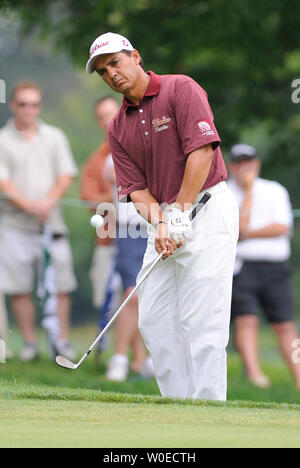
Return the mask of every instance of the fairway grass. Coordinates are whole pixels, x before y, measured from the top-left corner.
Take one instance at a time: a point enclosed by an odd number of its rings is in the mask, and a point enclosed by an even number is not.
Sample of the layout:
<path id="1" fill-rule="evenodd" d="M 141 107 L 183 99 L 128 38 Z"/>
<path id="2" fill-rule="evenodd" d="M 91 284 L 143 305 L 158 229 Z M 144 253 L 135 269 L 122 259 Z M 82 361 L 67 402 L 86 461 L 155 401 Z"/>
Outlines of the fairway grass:
<path id="1" fill-rule="evenodd" d="M 294 405 L 232 401 L 228 403 L 170 399 L 164 399 L 158 396 L 134 395 L 89 390 L 61 389 L 44 386 L 27 386 L 2 382 L 0 389 L 0 447 L 128 447 L 167 448 L 178 447 L 182 448 L 203 447 L 300 447 L 300 405 Z"/>
<path id="2" fill-rule="evenodd" d="M 155 379 L 143 379 L 132 371 L 125 383 L 109 382 L 105 377 L 106 365 L 110 355 L 109 349 L 98 363 L 93 355 L 75 372 L 63 369 L 47 359 L 45 345 L 42 349 L 42 357 L 36 362 L 22 363 L 16 358 L 0 366 L 0 447 L 88 447 L 111 448 L 117 447 L 136 448 L 253 447 L 300 447 L 300 392 L 295 389 L 290 373 L 280 358 L 271 333 L 265 331 L 261 334 L 262 348 L 262 362 L 264 370 L 271 379 L 272 387 L 266 390 L 256 388 L 245 379 L 239 356 L 231 349 L 228 356 L 228 403 L 193 400 L 180 400 L 160 397 Z M 95 336 L 95 329 L 91 327 L 72 330 L 72 342 L 76 343 L 77 352 L 81 355 Z M 15 331 L 11 336 L 10 347 L 18 354 L 21 344 Z M 43 335 L 40 340 L 43 347 Z"/>

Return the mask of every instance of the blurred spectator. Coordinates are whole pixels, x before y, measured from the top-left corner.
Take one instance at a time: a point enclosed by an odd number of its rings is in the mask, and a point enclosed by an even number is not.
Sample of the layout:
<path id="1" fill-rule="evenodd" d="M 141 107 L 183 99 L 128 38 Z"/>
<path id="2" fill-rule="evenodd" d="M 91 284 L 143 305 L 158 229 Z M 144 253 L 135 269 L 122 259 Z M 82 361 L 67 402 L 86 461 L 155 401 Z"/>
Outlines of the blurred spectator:
<path id="1" fill-rule="evenodd" d="M 147 244 L 147 223 L 137 212 L 132 202 L 130 203 L 119 203 L 118 200 L 113 160 L 111 154 L 106 161 L 105 170 L 105 174 L 113 186 L 114 192 L 115 205 L 117 210 L 117 224 L 116 255 L 114 268 L 111 274 L 118 273 L 121 278 L 122 288 L 124 293 L 122 303 L 128 297 L 136 285 L 136 279 L 138 274 L 142 267 L 143 259 Z M 116 381 L 125 381 L 129 370 L 129 359 L 127 354 L 130 347 L 133 353 L 133 360 L 131 364 L 131 368 L 145 377 L 154 376 L 153 364 L 150 357 L 146 357 L 144 343 L 138 328 L 138 295 L 136 293 L 124 309 L 116 320 L 115 331 L 115 344 L 114 348 L 115 352 L 109 363 L 106 376 L 109 380 Z"/>
<path id="2" fill-rule="evenodd" d="M 300 390 L 300 365 L 293 362 L 292 357 L 292 342 L 298 338 L 296 329 L 292 320 L 293 298 L 290 267 L 288 261 L 290 254 L 290 238 L 293 222 L 291 207 L 287 190 L 277 182 L 266 180 L 259 177 L 261 162 L 257 157 L 255 148 L 246 144 L 236 144 L 231 148 L 229 156 L 229 171 L 231 176 L 228 185 L 237 199 L 240 209 L 240 235 L 237 253 L 236 268 L 233 284 L 232 309 L 232 318 L 235 324 L 235 341 L 242 358 L 249 380 L 255 385 L 266 388 L 270 385 L 269 379 L 262 371 L 259 360 L 258 343 L 258 330 L 259 320 L 257 316 L 258 309 L 261 309 L 275 332 L 281 352 L 291 369 L 295 378 L 296 385 Z"/>
<path id="3" fill-rule="evenodd" d="M 60 332 L 57 344 L 57 353 L 74 360 L 74 352 L 68 341 L 69 323 L 71 300 L 69 294 L 77 287 L 73 271 L 71 250 L 67 237 L 67 228 L 58 202 L 70 185 L 77 171 L 69 144 L 63 132 L 58 128 L 48 125 L 39 119 L 42 101 L 42 92 L 38 85 L 29 81 L 22 81 L 14 88 L 10 105 L 13 116 L 0 131 L 0 190 L 6 199 L 1 200 L 0 282 L 3 292 L 11 296 L 11 306 L 25 343 L 20 355 L 22 360 L 32 360 L 39 355 L 35 326 L 35 310 L 31 295 L 33 290 L 36 267 L 42 258 L 41 234 L 46 224 L 51 230 L 53 237 L 51 253 L 55 269 L 58 297 L 57 315 L 58 315 Z"/>
<path id="4" fill-rule="evenodd" d="M 92 153 L 84 165 L 81 180 L 81 195 L 82 199 L 91 202 L 94 206 L 100 203 L 113 201 L 113 196 L 110 183 L 103 177 L 103 172 L 106 159 L 110 152 L 109 145 L 106 137 L 99 148 Z M 98 308 L 102 307 L 109 273 L 111 268 L 114 248 L 112 239 L 108 237 L 102 238 L 97 237 L 91 266 L 90 275 L 93 291 L 93 303 L 94 307 Z M 108 96 L 98 100 L 95 104 L 94 108 L 94 112 L 99 128 L 106 134 L 109 122 L 118 110 L 119 106 L 117 102 L 113 97 Z"/>

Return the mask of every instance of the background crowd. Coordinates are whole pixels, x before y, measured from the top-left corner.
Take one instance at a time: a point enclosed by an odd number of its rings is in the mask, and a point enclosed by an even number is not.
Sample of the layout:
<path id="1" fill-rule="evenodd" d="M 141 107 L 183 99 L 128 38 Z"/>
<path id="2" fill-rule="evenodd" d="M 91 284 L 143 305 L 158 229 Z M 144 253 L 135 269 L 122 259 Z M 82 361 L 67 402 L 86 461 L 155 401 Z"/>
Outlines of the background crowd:
<path id="1" fill-rule="evenodd" d="M 42 89 L 33 81 L 21 81 L 13 89 L 10 102 L 12 116 L 0 131 L 0 188 L 1 192 L 0 243 L 1 337 L 5 340 L 7 336 L 7 317 L 4 295 L 9 296 L 12 311 L 25 343 L 19 356 L 22 361 L 31 361 L 40 356 L 35 328 L 35 309 L 32 297 L 37 279 L 44 283 L 44 288 L 53 299 L 53 321 L 47 329 L 50 340 L 50 355 L 53 359 L 58 354 L 74 360 L 75 352 L 68 339 L 71 307 L 70 293 L 77 288 L 67 227 L 64 222 L 60 201 L 77 174 L 77 168 L 67 139 L 62 131 L 41 121 Z M 232 145 L 229 154 L 229 187 L 237 199 L 240 210 L 240 230 L 235 272 L 233 280 L 232 317 L 235 327 L 235 343 L 244 363 L 247 377 L 255 386 L 268 387 L 271 383 L 260 367 L 257 336 L 259 322 L 258 315 L 260 308 L 272 326 L 278 339 L 279 347 L 294 375 L 297 388 L 300 388 L 300 366 L 292 361 L 292 346 L 298 336 L 293 320 L 294 298 L 289 263 L 293 218 L 288 192 L 281 184 L 259 178 L 261 164 L 255 148 L 245 143 Z M 147 224 L 138 214 L 132 204 L 119 204 L 117 200 L 114 168 L 107 137 L 85 162 L 81 178 L 81 197 L 92 210 L 103 203 L 114 203 L 116 207 L 116 238 L 98 236 L 91 264 L 90 275 L 93 287 L 93 303 L 99 312 L 99 327 L 103 328 L 109 319 L 116 296 L 125 300 L 135 286 L 138 273 L 141 267 L 146 246 Z M 144 345 L 138 329 L 138 299 L 136 295 L 116 321 L 114 351 L 108 366 L 107 379 L 121 381 L 126 379 L 129 369 L 128 349 L 132 347 L 131 369 L 144 375 L 153 376 L 151 357 L 146 358 Z M 107 134 L 109 124 L 120 106 L 114 97 L 108 96 L 97 100 L 94 106 L 94 114 L 100 128 Z M 132 222 L 139 226 L 140 237 L 133 239 L 127 229 Z M 53 285 L 49 285 L 50 275 L 45 273 L 51 264 Z M 44 314 L 47 315 L 47 299 L 43 298 Z M 50 242 L 47 246 L 44 239 L 48 229 Z M 7 359 L 12 355 L 8 348 Z"/>
<path id="2" fill-rule="evenodd" d="M 113 307 L 131 291 L 137 271 L 138 259 L 125 270 L 115 251 L 130 253 L 131 247 L 119 245 L 109 239 L 94 239 L 95 234 L 87 222 L 92 212 L 88 207 L 89 202 L 114 201 L 113 169 L 109 161 L 109 149 L 105 135 L 109 120 L 120 104 L 114 97 L 103 99 L 104 91 L 97 79 L 88 85 L 84 76 L 76 71 L 68 56 L 82 68 L 88 44 L 98 30 L 92 19 L 93 3 L 88 1 L 78 23 L 78 14 L 70 5 L 67 13 L 70 25 L 68 39 L 59 15 L 56 15 L 56 41 L 61 44 L 65 55 L 52 56 L 53 44 L 39 45 L 37 37 L 28 33 L 28 27 L 40 20 L 40 29 L 45 32 L 53 22 L 53 11 L 46 15 L 47 3 L 30 10 L 30 3 L 5 1 L 5 14 L 0 21 L 0 76 L 7 84 L 7 102 L 12 97 L 10 110 L 8 104 L 0 104 L 0 174 L 1 194 L 10 195 L 10 201 L 1 202 L 1 233 L 0 243 L 2 266 L 5 259 L 6 279 L 0 282 L 0 338 L 6 340 L 8 327 L 5 313 L 4 294 L 11 299 L 6 304 L 14 316 L 24 339 L 21 359 L 34 359 L 39 352 L 35 329 L 35 305 L 29 292 L 37 289 L 31 271 L 21 268 L 24 251 L 32 263 L 42 259 L 41 232 L 51 212 L 52 250 L 52 263 L 57 263 L 61 275 L 51 293 L 57 300 L 56 308 L 59 326 L 51 343 L 52 356 L 57 352 L 73 358 L 74 350 L 69 338 L 70 312 L 72 308 L 74 321 L 98 321 L 101 328 Z M 292 1 L 289 8 L 277 1 L 271 8 L 258 2 L 245 2 L 234 7 L 223 1 L 210 6 L 205 2 L 170 2 L 164 6 L 164 12 L 177 23 L 169 21 L 153 36 L 153 23 L 164 16 L 159 5 L 153 4 L 150 11 L 133 2 L 129 13 L 124 12 L 119 2 L 107 7 L 101 29 L 105 30 L 126 28 L 127 35 L 143 49 L 146 68 L 159 72 L 187 73 L 206 88 L 214 109 L 223 142 L 222 146 L 231 179 L 230 186 L 240 205 L 240 238 L 234 285 L 232 318 L 235 325 L 235 345 L 243 359 L 246 376 L 256 385 L 267 387 L 271 383 L 260 367 L 257 334 L 259 321 L 256 314 L 259 310 L 275 332 L 281 352 L 292 369 L 297 387 L 300 383 L 298 367 L 291 361 L 291 342 L 298 336 L 293 322 L 299 307 L 298 288 L 293 289 L 290 267 L 290 240 L 294 237 L 291 261 L 295 268 L 294 285 L 298 285 L 298 228 L 294 226 L 290 198 L 295 208 L 300 198 L 298 193 L 299 163 L 299 105 L 292 101 L 293 81 L 300 73 L 299 40 Z M 108 370 L 108 378 L 124 380 L 129 370 L 128 349 L 134 354 L 131 365 L 137 372 L 151 374 L 151 366 L 136 326 L 137 303 L 133 301 L 116 325 L 114 355 Z M 13 182 L 5 171 L 5 163 L 12 154 L 16 155 L 15 166 L 20 172 L 14 172 L 15 184 L 25 190 L 19 194 L 8 182 Z M 48 173 L 46 182 L 40 178 L 41 168 L 36 168 L 34 156 L 41 146 L 45 155 L 43 174 Z M 47 160 L 53 144 L 60 156 L 53 170 Z M 29 88 L 14 88 L 20 79 L 29 77 L 37 83 Z M 20 161 L 19 149 L 24 147 L 32 159 Z M 194 19 L 196 13 L 200 15 L 202 28 L 198 28 Z M 123 223 L 121 212 L 118 225 L 127 224 L 128 212 Z M 29 171 L 30 175 L 30 188 L 25 181 Z M 28 132 L 28 117 L 34 124 Z M 195 47 L 195 39 L 206 46 Z M 219 32 L 212 37 L 209 33 L 212 29 Z M 26 203 L 36 197 L 38 202 Z M 92 123 L 95 118 L 100 130 Z M 84 208 L 79 199 L 88 204 Z M 27 32 L 20 33 L 23 26 Z M 241 41 L 241 27 L 244 33 Z"/>

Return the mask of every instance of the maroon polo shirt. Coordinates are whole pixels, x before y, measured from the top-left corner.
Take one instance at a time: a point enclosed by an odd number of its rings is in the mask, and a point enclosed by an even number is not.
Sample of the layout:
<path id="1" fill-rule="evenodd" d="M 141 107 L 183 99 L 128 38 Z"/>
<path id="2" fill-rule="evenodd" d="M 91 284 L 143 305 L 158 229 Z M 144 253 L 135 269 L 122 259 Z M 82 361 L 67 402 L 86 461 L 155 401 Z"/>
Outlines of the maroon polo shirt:
<path id="1" fill-rule="evenodd" d="M 130 194 L 135 191 L 148 188 L 155 199 L 160 203 L 171 203 L 175 201 L 182 184 L 186 162 L 189 154 L 193 151 L 210 143 L 214 151 L 210 172 L 202 190 L 210 187 L 227 178 L 227 174 L 221 151 L 219 147 L 220 140 L 213 121 L 213 114 L 209 105 L 206 92 L 191 78 L 183 75 L 158 75 L 150 72 L 150 81 L 145 94 L 138 106 L 134 106 L 124 98 L 123 103 L 119 111 L 112 121 L 109 128 L 109 141 L 115 166 L 119 200 L 130 201 Z"/>

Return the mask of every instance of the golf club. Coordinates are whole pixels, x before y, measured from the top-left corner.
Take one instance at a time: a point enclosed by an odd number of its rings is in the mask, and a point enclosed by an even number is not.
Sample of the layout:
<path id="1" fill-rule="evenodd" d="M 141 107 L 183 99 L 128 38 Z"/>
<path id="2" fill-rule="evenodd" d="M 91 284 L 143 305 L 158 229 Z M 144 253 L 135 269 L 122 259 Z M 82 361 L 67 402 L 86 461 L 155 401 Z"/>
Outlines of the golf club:
<path id="1" fill-rule="evenodd" d="M 119 308 L 105 327 L 101 332 L 85 354 L 82 357 L 77 364 L 72 363 L 71 361 L 66 358 L 62 356 L 57 356 L 56 359 L 57 364 L 65 368 L 73 370 L 77 369 L 82 363 L 89 355 L 94 347 L 114 322 L 121 312 L 126 306 L 132 297 L 151 272 L 159 262 L 164 254 L 161 253 L 155 260 L 149 269 Z M 201 199 L 195 206 L 192 211 L 190 215 L 190 220 L 193 220 L 197 214 L 200 210 L 206 203 L 211 197 L 211 196 L 207 191 Z"/>

